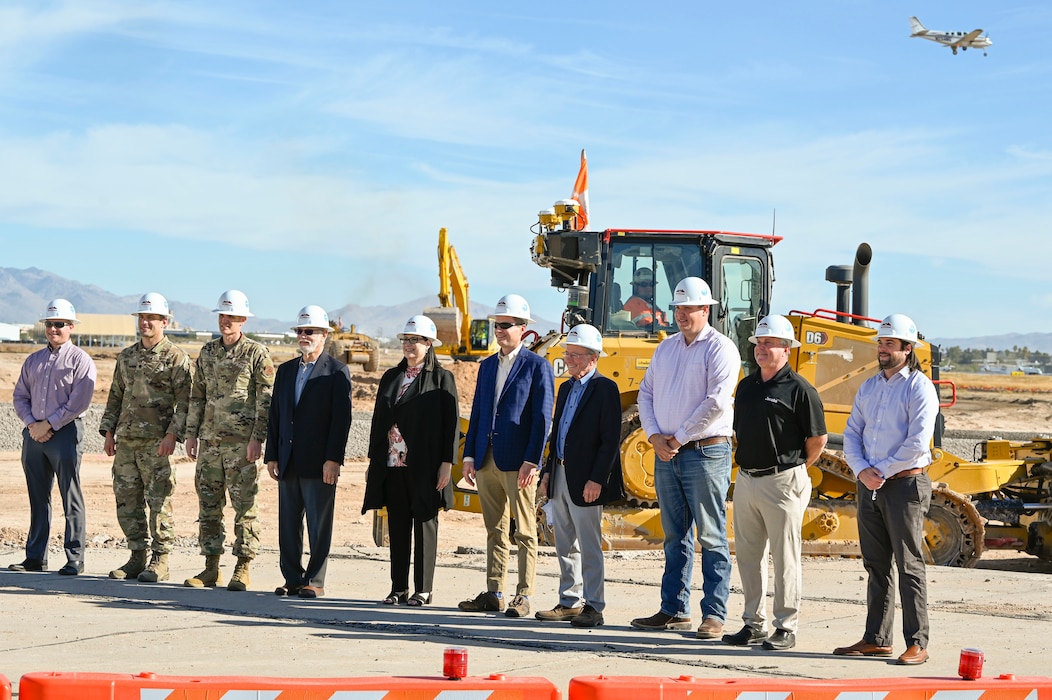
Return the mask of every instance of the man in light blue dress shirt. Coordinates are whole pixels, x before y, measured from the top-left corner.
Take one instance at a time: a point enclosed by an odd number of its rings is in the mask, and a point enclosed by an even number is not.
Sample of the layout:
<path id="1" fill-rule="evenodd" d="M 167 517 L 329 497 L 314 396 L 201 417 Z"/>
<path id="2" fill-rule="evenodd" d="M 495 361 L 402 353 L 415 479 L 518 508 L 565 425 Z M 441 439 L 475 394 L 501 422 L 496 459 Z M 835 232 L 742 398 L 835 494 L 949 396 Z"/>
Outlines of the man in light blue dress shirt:
<path id="1" fill-rule="evenodd" d="M 931 462 L 931 444 L 939 409 L 936 388 L 920 368 L 914 349 L 922 345 L 912 319 L 897 313 L 885 318 L 878 332 L 878 363 L 882 371 L 864 382 L 857 393 L 844 433 L 844 455 L 857 478 L 860 551 L 868 574 L 866 627 L 862 640 L 851 646 L 836 648 L 833 655 L 856 656 L 891 656 L 896 591 L 892 587 L 892 559 L 897 566 L 899 596 L 901 604 L 906 651 L 898 657 L 897 664 L 914 665 L 926 662 L 929 628 L 927 612 L 923 525 L 931 500 L 932 484 L 925 470 Z"/>

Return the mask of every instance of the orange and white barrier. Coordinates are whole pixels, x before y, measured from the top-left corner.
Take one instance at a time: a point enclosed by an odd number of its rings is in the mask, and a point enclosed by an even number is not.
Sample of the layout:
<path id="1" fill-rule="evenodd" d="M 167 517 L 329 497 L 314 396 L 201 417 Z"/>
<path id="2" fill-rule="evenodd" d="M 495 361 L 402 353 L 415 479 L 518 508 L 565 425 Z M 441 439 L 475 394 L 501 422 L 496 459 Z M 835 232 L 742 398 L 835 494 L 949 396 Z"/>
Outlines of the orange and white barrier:
<path id="1" fill-rule="evenodd" d="M 1052 677 L 1015 677 L 1009 673 L 999 677 L 964 680 L 957 678 L 906 678 L 818 680 L 778 678 L 700 679 L 689 675 L 677 678 L 643 677 L 585 676 L 571 679 L 568 691 L 568 700 L 637 700 L 644 698 L 707 700 L 1052 700 Z"/>
<path id="2" fill-rule="evenodd" d="M 277 698 L 284 700 L 377 700 L 387 697 L 403 700 L 442 700 L 446 698 L 473 700 L 560 700 L 561 694 L 550 680 L 534 677 L 506 677 L 501 674 L 452 680 L 441 678 L 404 677 L 319 678 L 213 677 L 162 676 L 147 672 L 135 675 L 92 673 L 57 673 L 43 672 L 22 675 L 19 686 L 19 700 L 169 700 L 259 700 Z"/>

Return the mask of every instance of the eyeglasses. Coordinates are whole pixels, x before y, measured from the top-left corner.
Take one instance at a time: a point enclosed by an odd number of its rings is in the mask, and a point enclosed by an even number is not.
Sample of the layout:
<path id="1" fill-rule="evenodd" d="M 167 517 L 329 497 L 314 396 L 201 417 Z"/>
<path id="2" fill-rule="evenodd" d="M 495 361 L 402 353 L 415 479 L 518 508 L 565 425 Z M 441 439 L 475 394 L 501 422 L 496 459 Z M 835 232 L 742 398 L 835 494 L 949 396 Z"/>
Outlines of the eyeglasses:
<path id="1" fill-rule="evenodd" d="M 591 357 L 591 353 L 570 353 L 566 352 L 568 353 L 564 353 L 564 358 L 569 358 L 575 360 Z"/>
<path id="2" fill-rule="evenodd" d="M 315 332 L 322 333 L 321 329 L 307 328 L 296 328 L 296 335 L 301 335 L 312 336 Z"/>
<path id="3" fill-rule="evenodd" d="M 72 323 L 64 321 L 45 321 L 44 324 L 46 328 L 53 329 L 62 329 L 68 325 L 72 326 Z"/>
<path id="4" fill-rule="evenodd" d="M 639 282 L 633 283 L 637 286 L 642 287 L 654 287 L 653 282 L 644 281 L 643 282 Z"/>
<path id="5" fill-rule="evenodd" d="M 513 327 L 518 326 L 522 326 L 527 325 L 523 323 L 503 322 L 494 322 L 494 328 L 502 330 L 507 330 Z"/>
<path id="6" fill-rule="evenodd" d="M 425 337 L 417 336 L 406 336 L 400 339 L 403 345 L 422 344 L 428 341 L 429 339 Z"/>

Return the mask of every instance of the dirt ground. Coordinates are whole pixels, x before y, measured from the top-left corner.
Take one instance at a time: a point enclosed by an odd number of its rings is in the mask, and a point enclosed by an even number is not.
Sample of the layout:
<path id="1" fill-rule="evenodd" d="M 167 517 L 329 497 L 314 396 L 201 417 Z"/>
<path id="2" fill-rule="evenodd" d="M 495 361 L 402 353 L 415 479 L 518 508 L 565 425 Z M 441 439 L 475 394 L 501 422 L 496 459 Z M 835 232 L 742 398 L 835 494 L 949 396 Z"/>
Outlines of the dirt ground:
<path id="1" fill-rule="evenodd" d="M 945 410 L 948 430 L 971 430 L 1048 433 L 1052 422 L 1052 377 L 1034 376 L 1021 377 L 955 374 L 944 376 L 956 385 L 957 404 Z M 84 459 L 82 473 L 91 546 L 123 547 L 122 534 L 115 518 L 110 473 L 111 460 L 102 454 L 87 454 Z M 16 548 L 24 542 L 28 520 L 28 502 L 18 452 L 0 452 L 0 544 Z M 337 546 L 352 546 L 372 541 L 372 515 L 361 515 L 365 463 L 354 463 L 346 467 L 337 500 Z M 197 502 L 193 487 L 194 462 L 185 457 L 175 458 L 178 485 L 175 498 L 176 530 L 181 543 L 191 547 L 195 539 Z M 450 548 L 481 545 L 484 541 L 479 515 L 451 511 L 443 515 L 443 542 Z M 352 368 L 355 411 L 371 411 L 381 373 L 399 360 L 401 355 L 389 350 L 381 359 L 381 369 L 367 374 L 359 365 Z M 264 546 L 276 546 L 277 487 L 262 469 L 261 477 L 260 516 L 264 524 Z M 10 402 L 25 352 L 0 352 L 0 402 Z M 102 350 L 93 353 L 98 370 L 95 402 L 105 403 L 118 351 Z M 474 390 L 477 363 L 455 363 L 447 365 L 457 378 L 463 415 L 467 415 Z M 59 509 L 53 529 L 53 541 L 60 543 L 61 513 Z M 276 362 L 293 357 L 290 351 L 274 353 Z"/>

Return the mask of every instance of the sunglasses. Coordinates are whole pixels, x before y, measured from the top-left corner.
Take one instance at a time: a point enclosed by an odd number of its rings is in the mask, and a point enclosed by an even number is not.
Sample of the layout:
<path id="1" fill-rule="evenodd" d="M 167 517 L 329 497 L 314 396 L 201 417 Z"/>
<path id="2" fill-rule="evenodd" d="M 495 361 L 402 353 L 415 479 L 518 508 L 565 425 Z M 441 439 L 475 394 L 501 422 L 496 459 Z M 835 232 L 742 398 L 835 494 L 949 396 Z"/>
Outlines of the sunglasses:
<path id="1" fill-rule="evenodd" d="M 401 339 L 402 344 L 421 344 L 425 343 L 429 339 L 424 337 L 418 336 L 406 336 Z"/>
<path id="2" fill-rule="evenodd" d="M 295 330 L 297 335 L 301 335 L 312 336 L 316 332 L 323 332 L 319 329 L 309 328 L 299 328 Z"/>
<path id="3" fill-rule="evenodd" d="M 62 329 L 68 325 L 72 326 L 72 323 L 64 321 L 45 321 L 45 327 L 51 329 Z"/>
<path id="4" fill-rule="evenodd" d="M 524 323 L 502 322 L 496 322 L 493 326 L 497 329 L 503 330 L 507 330 L 513 327 L 518 326 L 524 326 Z"/>

